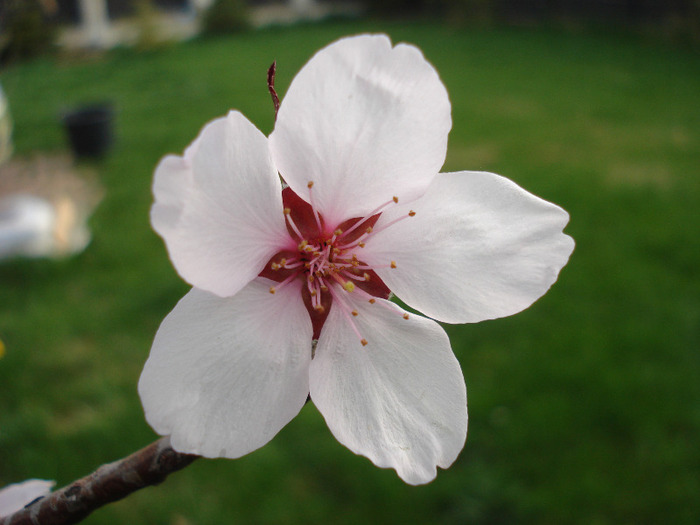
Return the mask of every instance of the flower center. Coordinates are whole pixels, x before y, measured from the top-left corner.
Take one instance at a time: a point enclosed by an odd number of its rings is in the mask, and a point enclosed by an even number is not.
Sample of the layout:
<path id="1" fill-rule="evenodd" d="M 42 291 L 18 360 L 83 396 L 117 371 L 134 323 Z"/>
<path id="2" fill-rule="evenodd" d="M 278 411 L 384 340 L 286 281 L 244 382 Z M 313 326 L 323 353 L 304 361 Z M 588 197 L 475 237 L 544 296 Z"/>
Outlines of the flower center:
<path id="1" fill-rule="evenodd" d="M 374 230 L 374 226 L 385 208 L 398 202 L 395 197 L 366 216 L 349 219 L 334 227 L 328 225 L 313 204 L 313 183 L 309 182 L 309 202 L 302 199 L 288 187 L 283 190 L 284 215 L 291 240 L 289 248 L 280 251 L 272 257 L 260 275 L 276 282 L 270 289 L 271 294 L 296 279 L 303 280 L 302 297 L 313 324 L 314 339 L 318 339 L 332 303 L 341 311 L 364 347 L 368 342 L 360 333 L 353 319 L 359 315 L 357 310 L 350 306 L 347 294 L 352 294 L 372 304 L 376 304 L 376 298 L 387 299 L 391 292 L 375 272 L 378 266 L 371 266 L 362 261 L 362 249 Z M 396 263 L 391 261 L 382 267 L 396 267 Z M 406 216 L 414 216 L 413 211 Z M 382 228 L 392 225 L 393 221 Z"/>

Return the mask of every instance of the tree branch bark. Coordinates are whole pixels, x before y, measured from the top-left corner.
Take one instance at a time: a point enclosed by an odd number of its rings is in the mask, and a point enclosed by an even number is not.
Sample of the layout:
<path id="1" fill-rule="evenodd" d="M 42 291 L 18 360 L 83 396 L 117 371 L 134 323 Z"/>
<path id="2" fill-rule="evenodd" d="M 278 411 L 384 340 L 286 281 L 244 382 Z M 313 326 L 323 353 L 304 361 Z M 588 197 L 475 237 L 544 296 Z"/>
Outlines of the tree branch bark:
<path id="1" fill-rule="evenodd" d="M 164 437 L 123 459 L 99 467 L 95 472 L 32 503 L 14 514 L 0 518 L 0 525 L 67 525 L 79 522 L 95 510 L 107 504 L 121 499 L 142 488 L 161 483 L 170 474 L 187 466 L 200 456 L 179 453 L 172 449 L 169 438 Z"/>

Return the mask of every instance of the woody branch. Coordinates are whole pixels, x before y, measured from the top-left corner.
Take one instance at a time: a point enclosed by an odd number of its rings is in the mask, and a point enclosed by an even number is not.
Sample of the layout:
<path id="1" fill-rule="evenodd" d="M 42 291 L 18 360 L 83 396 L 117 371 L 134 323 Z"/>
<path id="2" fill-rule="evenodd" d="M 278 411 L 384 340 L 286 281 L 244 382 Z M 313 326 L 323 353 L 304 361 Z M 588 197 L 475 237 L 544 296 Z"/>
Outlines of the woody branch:
<path id="1" fill-rule="evenodd" d="M 123 459 L 99 467 L 95 472 L 60 489 L 43 498 L 37 500 L 16 513 L 0 518 L 0 525 L 66 525 L 79 522 L 95 510 L 107 504 L 121 499 L 142 488 L 160 483 L 170 474 L 189 465 L 200 456 L 179 453 L 172 449 L 169 438 L 164 437 Z"/>

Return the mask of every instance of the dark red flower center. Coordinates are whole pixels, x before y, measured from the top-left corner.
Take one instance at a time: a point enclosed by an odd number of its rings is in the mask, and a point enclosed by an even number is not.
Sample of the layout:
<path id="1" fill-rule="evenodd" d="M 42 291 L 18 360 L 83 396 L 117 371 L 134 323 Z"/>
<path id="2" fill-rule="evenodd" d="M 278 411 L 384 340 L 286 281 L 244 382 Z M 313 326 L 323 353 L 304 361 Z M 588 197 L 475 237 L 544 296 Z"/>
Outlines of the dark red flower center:
<path id="1" fill-rule="evenodd" d="M 270 289 L 271 293 L 295 279 L 303 280 L 302 297 L 312 322 L 314 340 L 318 338 L 334 300 L 351 316 L 358 316 L 357 312 L 346 306 L 342 293 L 356 293 L 371 302 L 376 298 L 388 299 L 390 291 L 373 269 L 362 260 L 361 253 L 365 240 L 370 234 L 381 213 L 376 213 L 367 217 L 352 218 L 337 225 L 326 224 L 324 217 L 289 188 L 284 188 L 282 195 L 288 231 L 297 249 L 282 250 L 273 256 L 259 275 L 279 283 Z"/>

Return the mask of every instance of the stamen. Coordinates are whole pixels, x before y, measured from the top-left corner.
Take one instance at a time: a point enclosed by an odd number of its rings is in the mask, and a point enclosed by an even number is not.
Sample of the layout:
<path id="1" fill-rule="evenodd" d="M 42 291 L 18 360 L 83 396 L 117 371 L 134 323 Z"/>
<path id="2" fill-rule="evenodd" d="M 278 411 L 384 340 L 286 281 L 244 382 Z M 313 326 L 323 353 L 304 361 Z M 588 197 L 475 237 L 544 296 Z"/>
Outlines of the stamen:
<path id="1" fill-rule="evenodd" d="M 380 212 L 389 205 L 398 203 L 398 197 L 394 196 L 392 199 L 382 204 L 374 210 L 365 215 L 365 219 L 361 219 L 357 221 L 354 225 L 344 232 L 343 232 L 342 236 L 338 236 L 341 238 L 347 235 L 358 227 L 368 219 Z"/>
<path id="2" fill-rule="evenodd" d="M 393 269 L 395 269 L 397 266 L 395 261 L 391 261 L 390 266 Z"/>
<path id="3" fill-rule="evenodd" d="M 299 275 L 300 272 L 295 272 L 289 276 L 284 280 L 276 285 L 270 287 L 269 292 L 272 294 L 276 293 L 276 291 L 282 288 L 288 284 L 295 278 Z"/>
<path id="4" fill-rule="evenodd" d="M 366 339 L 363 338 L 353 320 L 351 316 L 352 314 L 349 308 L 342 299 L 333 289 L 333 287 L 330 287 L 330 292 L 334 300 L 334 304 L 338 306 L 354 332 L 360 340 L 360 342 L 364 347 L 368 344 Z"/>
<path id="5" fill-rule="evenodd" d="M 313 196 L 312 188 L 314 184 L 312 180 L 307 183 L 307 187 L 309 190 L 309 202 L 312 208 L 313 213 L 318 227 L 319 233 L 323 233 L 323 228 L 321 224 L 320 217 L 319 213 L 315 204 Z"/>
<path id="6" fill-rule="evenodd" d="M 299 229 L 291 217 L 291 209 L 289 208 L 284 208 L 284 213 L 286 221 L 288 222 L 292 229 L 300 239 L 303 239 L 304 237 L 301 233 Z"/>
<path id="7" fill-rule="evenodd" d="M 378 305 L 390 311 L 395 314 L 400 315 L 407 320 L 409 319 L 409 314 L 401 311 L 397 311 L 393 306 L 396 306 L 390 301 L 382 301 L 378 303 Z M 369 297 L 368 303 L 372 304 L 377 304 L 377 302 L 374 296 L 371 295 L 358 287 L 355 289 L 355 293 L 363 298 Z"/>
<path id="8" fill-rule="evenodd" d="M 415 216 L 417 213 L 412 210 L 405 215 L 403 215 L 385 224 L 381 225 L 378 228 L 374 229 L 373 233 L 378 233 L 386 229 L 400 221 L 406 219 L 406 218 Z M 367 232 L 370 233 L 372 232 Z"/>
<path id="9" fill-rule="evenodd" d="M 369 274 L 365 272 L 363 275 L 357 275 L 352 273 L 348 271 L 343 271 L 342 273 L 345 277 L 359 281 L 367 281 L 371 280 Z"/>

